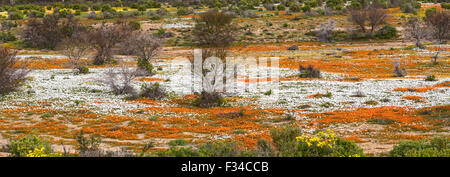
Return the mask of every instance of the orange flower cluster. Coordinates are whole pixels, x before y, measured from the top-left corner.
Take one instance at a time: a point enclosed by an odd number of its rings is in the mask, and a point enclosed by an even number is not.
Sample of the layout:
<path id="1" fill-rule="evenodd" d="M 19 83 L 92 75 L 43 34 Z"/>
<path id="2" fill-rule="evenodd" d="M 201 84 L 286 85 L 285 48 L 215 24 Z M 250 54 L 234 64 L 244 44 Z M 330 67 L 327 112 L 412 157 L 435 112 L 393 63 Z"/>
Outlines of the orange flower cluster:
<path id="1" fill-rule="evenodd" d="M 345 140 L 354 141 L 356 143 L 361 143 L 366 141 L 362 140 L 359 136 L 349 136 L 344 138 Z"/>
<path id="2" fill-rule="evenodd" d="M 135 100 L 129 101 L 131 102 L 144 103 L 142 104 L 157 105 L 158 103 L 158 101 L 153 100 L 146 98 L 140 98 Z"/>
<path id="3" fill-rule="evenodd" d="M 425 99 L 423 97 L 419 96 L 412 95 L 410 96 L 403 96 L 402 99 L 410 100 L 417 101 L 422 101 Z"/>
<path id="4" fill-rule="evenodd" d="M 269 141 L 271 140 L 271 137 L 268 131 L 264 131 L 262 132 L 255 133 L 249 134 L 239 135 L 235 135 L 232 139 L 237 142 L 242 144 L 245 148 L 253 149 L 256 148 L 257 144 L 257 142 L 259 139 L 263 139 Z"/>
<path id="5" fill-rule="evenodd" d="M 317 93 L 316 94 L 308 95 L 307 98 L 321 98 L 325 96 L 327 94 Z"/>
<path id="6" fill-rule="evenodd" d="M 384 106 L 385 107 L 367 108 L 359 108 L 355 110 L 341 111 L 325 113 L 315 113 L 305 114 L 305 116 L 311 117 L 316 119 L 311 121 L 311 123 L 318 123 L 327 125 L 333 123 L 342 123 L 361 122 L 365 122 L 369 120 L 376 119 L 388 119 L 393 120 L 397 122 L 407 124 L 419 122 L 424 121 L 422 117 L 411 115 L 411 111 L 406 107 Z"/>
<path id="7" fill-rule="evenodd" d="M 436 88 L 449 87 L 450 87 L 450 81 L 445 81 L 447 82 L 441 82 L 443 83 L 436 84 L 432 86 L 429 86 L 421 88 L 397 88 L 392 91 L 402 91 L 419 92 L 425 92 L 436 89 Z"/>
<path id="8" fill-rule="evenodd" d="M 123 121 L 133 120 L 133 118 L 124 116 L 112 115 L 108 115 L 104 117 L 102 121 L 103 122 L 114 123 L 125 122 Z"/>
<path id="9" fill-rule="evenodd" d="M 80 115 L 85 118 L 92 118 L 90 119 L 94 118 L 97 118 L 98 116 L 98 114 L 94 113 L 87 113 Z"/>
<path id="10" fill-rule="evenodd" d="M 110 138 L 126 140 L 133 140 L 137 139 L 137 136 L 133 134 L 129 133 L 125 131 L 119 130 L 115 130 L 117 131 L 110 131 L 105 133 L 105 137 Z"/>
<path id="11" fill-rule="evenodd" d="M 138 78 L 135 80 L 146 82 L 160 82 L 165 81 L 163 79 L 159 78 L 149 78 L 143 77 L 145 78 Z"/>
<path id="12" fill-rule="evenodd" d="M 432 90 L 435 88 L 431 87 L 426 87 L 422 88 L 397 88 L 392 91 L 403 91 L 418 92 L 426 92 L 430 90 Z"/>

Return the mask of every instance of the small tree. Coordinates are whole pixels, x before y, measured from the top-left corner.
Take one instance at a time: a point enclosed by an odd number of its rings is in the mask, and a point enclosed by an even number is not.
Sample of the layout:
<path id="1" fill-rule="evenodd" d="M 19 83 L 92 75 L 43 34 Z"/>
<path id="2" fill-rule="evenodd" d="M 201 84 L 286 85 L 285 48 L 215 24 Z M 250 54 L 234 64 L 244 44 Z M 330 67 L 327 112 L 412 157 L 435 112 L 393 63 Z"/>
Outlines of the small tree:
<path id="1" fill-rule="evenodd" d="M 158 50 L 159 51 L 161 44 L 161 39 L 152 35 L 141 32 L 137 32 L 132 34 L 130 38 L 124 43 L 132 53 L 138 56 L 138 68 L 141 72 L 142 73 L 146 75 L 151 75 L 153 67 L 150 62 L 151 62 L 152 58 L 157 55 Z"/>
<path id="2" fill-rule="evenodd" d="M 321 24 L 318 31 L 317 32 L 317 38 L 322 42 L 328 42 L 332 40 L 333 34 L 333 30 L 334 30 L 336 26 L 336 22 L 334 20 L 330 20 L 325 23 Z"/>
<path id="3" fill-rule="evenodd" d="M 450 38 L 450 12 L 446 10 L 437 10 L 426 13 L 426 21 L 432 28 L 433 33 L 433 37 L 439 41 L 441 43 L 445 40 Z"/>
<path id="4" fill-rule="evenodd" d="M 23 66 L 16 66 L 17 64 L 16 51 L 3 47 L 0 47 L 0 95 L 6 94 L 12 91 L 21 86 L 25 80 L 26 75 L 30 72 Z"/>
<path id="5" fill-rule="evenodd" d="M 434 64 L 438 64 L 437 59 L 438 61 L 439 55 L 440 53 L 444 51 L 444 49 L 439 49 L 441 50 L 437 51 L 435 55 L 431 57 L 433 65 Z"/>
<path id="6" fill-rule="evenodd" d="M 374 6 L 367 8 L 367 16 L 369 24 L 371 28 L 370 33 L 372 33 L 381 25 L 386 23 L 386 20 L 388 12 L 384 9 L 380 8 L 377 8 Z"/>
<path id="7" fill-rule="evenodd" d="M 131 34 L 132 30 L 126 22 L 120 20 L 116 23 L 110 24 L 103 23 L 98 27 L 91 29 L 90 34 L 91 43 L 96 51 L 96 53 L 93 64 L 97 65 L 101 65 L 112 61 L 113 51 L 112 53 L 112 48 L 119 43 L 127 39 Z"/>
<path id="8" fill-rule="evenodd" d="M 365 10 L 351 10 L 349 20 L 353 23 L 359 26 L 360 27 L 362 32 L 366 32 L 366 27 L 365 29 L 366 22 L 368 19 L 367 14 Z"/>
<path id="9" fill-rule="evenodd" d="M 111 88 L 114 93 L 118 95 L 127 94 L 134 96 L 136 95 L 136 92 L 134 88 L 131 84 L 132 81 L 136 78 L 137 74 L 136 70 L 131 69 L 124 65 L 123 65 L 120 70 L 114 69 L 109 69 L 106 74 L 106 78 L 102 81 L 106 84 Z"/>
<path id="10" fill-rule="evenodd" d="M 86 30 L 79 30 L 75 32 L 74 32 L 71 37 L 64 40 L 63 41 L 61 45 L 62 50 L 63 54 L 67 56 L 69 58 L 73 68 L 76 74 L 81 73 L 85 73 L 82 71 L 87 71 L 83 68 L 85 68 L 85 63 L 82 63 L 80 60 L 86 55 L 89 50 L 91 46 L 89 42 L 90 38 L 89 39 L 89 35 Z"/>
<path id="11" fill-rule="evenodd" d="M 213 56 L 217 57 L 223 61 L 225 60 L 227 53 L 227 49 L 231 43 L 235 40 L 238 32 L 238 27 L 233 21 L 233 15 L 228 13 L 221 12 L 214 10 L 212 10 L 201 14 L 195 20 L 196 24 L 192 32 L 193 36 L 193 42 L 197 45 L 202 48 L 202 65 L 206 58 Z M 209 71 L 217 74 L 217 71 L 222 70 L 222 71 L 226 70 L 225 66 L 220 67 L 215 67 L 216 71 Z M 207 73 L 203 72 L 201 73 L 193 73 L 196 74 L 200 74 L 203 79 Z M 226 78 L 224 75 L 223 81 L 226 82 Z M 213 96 L 217 94 L 212 93 Z M 212 83 L 216 83 L 213 80 Z M 213 89 L 208 91 L 213 91 Z"/>
<path id="12" fill-rule="evenodd" d="M 193 30 L 194 43 L 195 43 L 201 47 L 226 47 L 230 45 L 235 39 L 238 28 L 236 26 L 232 21 L 233 17 L 232 15 L 213 10 L 200 14 L 198 18 L 195 18 L 196 24 Z"/>
<path id="13" fill-rule="evenodd" d="M 41 20 L 35 19 L 31 19 L 23 31 L 22 35 L 24 39 L 31 47 L 52 49 L 56 48 L 59 43 L 64 39 L 71 36 L 73 31 L 75 31 L 81 27 L 79 20 L 71 16 L 61 21 L 59 15 L 47 15 Z"/>
<path id="14" fill-rule="evenodd" d="M 405 33 L 406 37 L 414 40 L 415 42 L 416 47 L 423 48 L 424 48 L 422 41 L 430 37 L 430 28 L 426 26 L 426 25 L 421 19 L 414 17 L 409 19 L 405 27 Z"/>

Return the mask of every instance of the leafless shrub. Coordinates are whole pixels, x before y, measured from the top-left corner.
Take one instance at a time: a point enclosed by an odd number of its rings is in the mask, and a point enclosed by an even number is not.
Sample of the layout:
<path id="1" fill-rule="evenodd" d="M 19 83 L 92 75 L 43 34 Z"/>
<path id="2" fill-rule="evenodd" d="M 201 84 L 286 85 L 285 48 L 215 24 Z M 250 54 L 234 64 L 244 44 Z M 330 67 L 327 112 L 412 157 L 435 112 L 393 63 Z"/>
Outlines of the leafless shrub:
<path id="1" fill-rule="evenodd" d="M 213 10 L 200 14 L 199 18 L 195 18 L 196 24 L 192 31 L 193 37 L 193 43 L 203 48 L 202 49 L 202 65 L 206 59 L 212 56 L 220 59 L 224 62 L 227 55 L 227 49 L 230 45 L 235 39 L 239 30 L 237 26 L 233 21 L 233 16 L 227 13 L 220 12 L 215 10 Z M 209 65 L 212 67 L 214 65 L 213 69 L 208 71 L 204 70 L 200 73 L 193 73 L 196 74 L 200 74 L 200 77 L 204 78 L 208 72 L 214 72 L 215 75 L 218 71 L 222 71 L 226 70 L 226 66 L 220 64 L 220 67 L 217 63 Z M 208 95 L 205 95 L 208 100 L 210 95 L 215 96 L 220 96 L 219 93 L 214 93 L 214 87 L 216 84 L 215 80 L 210 82 L 207 82 L 207 86 L 213 86 L 210 88 L 206 88 Z M 223 82 L 226 82 L 226 77 L 224 76 Z M 192 65 L 194 64 L 192 61 Z"/>
<path id="2" fill-rule="evenodd" d="M 106 77 L 103 81 L 103 83 L 107 84 L 112 90 L 115 94 L 119 95 L 126 94 L 132 95 L 136 95 L 136 92 L 134 88 L 131 84 L 134 79 L 136 78 L 137 72 L 136 70 L 131 69 L 124 65 L 119 69 L 109 69 L 106 74 Z"/>
<path id="3" fill-rule="evenodd" d="M 151 99 L 160 99 L 166 97 L 165 90 L 159 83 L 153 83 L 155 84 L 147 85 L 142 85 L 141 90 L 140 96 L 143 97 L 145 97 Z"/>
<path id="4" fill-rule="evenodd" d="M 113 57 L 112 49 L 115 45 L 125 40 L 131 35 L 132 29 L 125 21 L 120 20 L 116 23 L 110 24 L 103 23 L 98 27 L 94 28 L 90 31 L 90 35 L 91 43 L 96 51 L 97 52 L 94 60 L 93 64 L 97 65 L 101 65 L 112 61 L 112 55 Z"/>
<path id="5" fill-rule="evenodd" d="M 320 70 L 315 68 L 311 65 L 307 66 L 309 67 L 303 67 L 300 63 L 299 68 L 299 73 L 300 71 L 299 77 L 304 78 L 320 78 L 321 76 Z"/>
<path id="6" fill-rule="evenodd" d="M 405 37 L 411 39 L 415 41 L 415 43 L 416 47 L 423 48 L 424 48 L 424 45 L 422 43 L 422 41 L 430 38 L 430 36 L 431 32 L 429 27 L 420 19 L 415 17 L 409 19 L 405 27 Z"/>
<path id="7" fill-rule="evenodd" d="M 333 30 L 335 29 L 336 25 L 335 21 L 334 20 L 330 20 L 320 25 L 316 35 L 319 40 L 319 41 L 324 42 L 328 42 L 332 40 L 333 34 Z"/>
<path id="8" fill-rule="evenodd" d="M 441 43 L 445 40 L 450 38 L 450 11 L 446 10 L 436 10 L 436 11 L 429 13 L 426 14 L 426 20 L 428 24 L 432 27 L 433 34 L 435 39 L 436 39 Z"/>
<path id="9" fill-rule="evenodd" d="M 362 32 L 366 32 L 366 30 L 365 26 L 368 19 L 367 14 L 368 13 L 364 10 L 351 10 L 350 13 L 349 21 L 350 21 L 355 24 L 359 26 L 360 27 Z"/>
<path id="10" fill-rule="evenodd" d="M 438 51 L 437 51 L 435 55 L 431 57 L 432 61 L 433 64 L 437 64 L 438 62 L 437 61 L 439 57 L 440 52 L 443 52 L 443 49 L 442 49 Z"/>
<path id="11" fill-rule="evenodd" d="M 12 50 L 4 47 L 0 47 L 0 95 L 6 94 L 14 90 L 22 85 L 25 80 L 26 75 L 29 73 L 29 70 L 25 69 L 24 66 L 16 66 L 17 64 L 16 51 L 12 51 Z"/>
<path id="12" fill-rule="evenodd" d="M 81 68 L 85 67 L 86 63 L 81 61 L 82 58 L 85 57 L 91 46 L 89 40 L 90 40 L 89 35 L 86 30 L 79 30 L 75 32 L 74 32 L 71 37 L 66 39 L 61 43 L 60 48 L 62 49 L 62 53 L 68 57 L 76 74 L 83 73 L 83 69 Z"/>
<path id="13" fill-rule="evenodd" d="M 223 100 L 221 94 L 217 92 L 209 92 L 203 91 L 200 95 L 200 97 L 194 100 L 193 104 L 196 106 L 203 107 L 211 107 L 220 106 L 223 104 Z"/>
<path id="14" fill-rule="evenodd" d="M 385 9 L 376 7 L 377 6 L 371 6 L 373 7 L 369 7 L 366 11 L 367 11 L 367 16 L 369 24 L 371 28 L 370 34 L 371 33 L 372 33 L 381 25 L 386 23 L 386 20 L 388 12 Z"/>
<path id="15" fill-rule="evenodd" d="M 72 35 L 72 31 L 76 31 L 76 28 L 80 28 L 81 26 L 78 20 L 71 16 L 61 21 L 58 15 L 47 15 L 41 20 L 35 19 L 31 19 L 23 31 L 22 35 L 26 42 L 32 46 L 30 47 L 42 48 L 46 48 L 53 49 L 64 39 Z"/>
<path id="16" fill-rule="evenodd" d="M 159 50 L 161 45 L 161 41 L 158 37 L 142 32 L 135 32 L 130 36 L 128 40 L 127 40 L 122 44 L 122 48 L 126 48 L 130 53 L 138 56 L 140 61 L 138 62 L 138 66 L 139 72 L 140 70 L 143 75 L 151 75 L 153 67 L 150 64 L 153 57 L 157 55 L 157 53 Z"/>
<path id="17" fill-rule="evenodd" d="M 400 61 L 396 61 L 395 63 L 394 61 L 394 73 L 393 71 L 394 76 L 399 77 L 403 77 L 407 75 L 407 73 L 406 69 L 401 66 L 401 62 Z"/>

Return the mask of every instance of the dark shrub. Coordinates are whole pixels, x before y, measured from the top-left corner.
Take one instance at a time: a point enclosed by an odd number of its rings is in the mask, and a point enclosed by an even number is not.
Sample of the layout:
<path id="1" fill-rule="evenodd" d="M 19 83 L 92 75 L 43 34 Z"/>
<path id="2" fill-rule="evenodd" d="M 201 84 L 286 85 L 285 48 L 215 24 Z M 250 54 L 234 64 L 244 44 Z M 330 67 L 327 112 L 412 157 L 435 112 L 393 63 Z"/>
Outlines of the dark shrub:
<path id="1" fill-rule="evenodd" d="M 47 15 L 41 20 L 34 19 L 30 20 L 24 30 L 22 35 L 25 41 L 30 44 L 31 47 L 40 48 L 54 49 L 62 40 L 72 35 L 72 34 L 77 28 L 81 27 L 79 21 L 71 16 L 61 21 L 59 15 Z"/>
<path id="2" fill-rule="evenodd" d="M 134 88 L 131 84 L 131 83 L 136 77 L 136 71 L 134 71 L 125 66 L 121 66 L 123 67 L 119 70 L 111 69 L 106 73 L 106 77 L 103 81 L 104 83 L 108 85 L 115 94 L 120 95 L 125 94 L 136 95 L 136 92 Z"/>
<path id="3" fill-rule="evenodd" d="M 290 157 L 295 156 L 297 153 L 297 144 L 296 137 L 301 135 L 301 129 L 297 127 L 291 126 L 284 126 L 276 129 L 272 129 L 270 132 L 272 139 L 272 141 L 278 153 L 277 156 Z"/>
<path id="4" fill-rule="evenodd" d="M 18 59 L 14 56 L 16 56 L 16 52 L 9 49 L 8 48 L 0 47 L 0 95 L 6 94 L 12 91 L 13 91 L 22 85 L 25 80 L 26 76 L 29 72 L 30 71 L 23 68 L 18 68 L 15 66 Z"/>
<path id="5" fill-rule="evenodd" d="M 395 157 L 450 157 L 450 141 L 449 137 L 448 137 L 442 136 L 444 137 L 436 137 L 430 140 L 422 140 L 406 141 L 402 142 L 398 145 L 394 146 L 393 150 L 390 151 L 390 156 Z"/>
<path id="6" fill-rule="evenodd" d="M 195 106 L 204 107 L 209 107 L 220 106 L 223 104 L 223 100 L 221 95 L 219 94 L 221 93 L 213 92 L 209 92 L 203 91 L 200 95 L 200 97 L 195 99 L 193 103 Z"/>
<path id="7" fill-rule="evenodd" d="M 311 65 L 310 64 L 307 68 L 303 67 L 300 63 L 299 68 L 299 73 L 300 71 L 299 77 L 304 78 L 320 78 L 321 76 L 320 70 L 315 68 Z"/>
<path id="8" fill-rule="evenodd" d="M 8 19 L 11 20 L 20 20 L 24 18 L 24 15 L 20 12 L 14 11 L 10 11 L 12 12 L 8 12 Z"/>
<path id="9" fill-rule="evenodd" d="M 183 146 L 188 144 L 188 142 L 186 140 L 182 139 L 177 139 L 170 141 L 168 144 L 171 146 Z"/>
<path id="10" fill-rule="evenodd" d="M 398 31 L 397 30 L 394 26 L 388 25 L 386 25 L 378 31 L 376 32 L 375 37 L 382 39 L 391 39 L 397 36 Z"/>
<path id="11" fill-rule="evenodd" d="M 425 81 L 436 81 L 435 75 L 430 75 L 426 77 Z"/>
<path id="12" fill-rule="evenodd" d="M 101 141 L 102 140 L 98 137 L 94 136 L 87 137 L 85 136 L 83 131 L 81 129 L 80 133 L 76 134 L 75 137 L 77 144 L 77 148 L 81 155 L 82 154 L 91 151 L 98 151 Z"/>
<path id="13" fill-rule="evenodd" d="M 0 41 L 4 43 L 4 42 L 8 42 L 17 40 L 17 39 L 13 33 L 9 31 L 7 32 L 0 32 Z"/>
<path id="14" fill-rule="evenodd" d="M 396 77 L 403 77 L 407 75 L 407 72 L 405 68 L 401 67 L 400 62 L 395 62 L 394 65 L 394 70 L 393 75 Z"/>
<path id="15" fill-rule="evenodd" d="M 163 87 L 161 87 L 159 83 L 153 83 L 155 84 L 145 85 L 147 84 L 142 85 L 141 90 L 140 96 L 143 97 L 145 97 L 151 99 L 160 99 L 165 97 L 165 91 Z"/>

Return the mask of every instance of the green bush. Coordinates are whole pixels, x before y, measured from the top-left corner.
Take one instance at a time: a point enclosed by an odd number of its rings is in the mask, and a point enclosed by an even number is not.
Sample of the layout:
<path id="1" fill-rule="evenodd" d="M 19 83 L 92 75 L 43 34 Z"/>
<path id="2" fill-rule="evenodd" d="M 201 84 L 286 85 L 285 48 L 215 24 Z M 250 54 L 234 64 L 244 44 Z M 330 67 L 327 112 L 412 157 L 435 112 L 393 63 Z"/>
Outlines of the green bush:
<path id="1" fill-rule="evenodd" d="M 224 142 L 220 141 L 218 142 L 208 142 L 204 144 L 198 148 L 198 152 L 201 157 L 235 157 L 244 156 L 241 151 L 236 142 Z"/>
<path id="2" fill-rule="evenodd" d="M 311 6 L 309 5 L 305 5 L 301 8 L 303 12 L 307 12 L 311 11 Z"/>
<path id="3" fill-rule="evenodd" d="M 5 42 L 16 41 L 17 39 L 13 33 L 9 31 L 7 32 L 0 32 L 0 41 L 4 43 Z"/>
<path id="4" fill-rule="evenodd" d="M 416 12 L 416 8 L 415 10 L 414 7 L 411 3 L 404 3 L 406 4 L 403 4 L 400 6 L 400 10 L 404 13 L 412 13 Z"/>
<path id="5" fill-rule="evenodd" d="M 165 151 L 161 151 L 156 153 L 156 156 L 163 157 L 198 157 L 200 156 L 198 152 L 191 147 L 186 148 L 184 147 L 172 147 Z"/>
<path id="6" fill-rule="evenodd" d="M 289 11 L 294 12 L 300 12 L 301 8 L 300 7 L 297 3 L 292 3 L 290 7 L 289 5 Z"/>
<path id="7" fill-rule="evenodd" d="M 102 12 L 109 11 L 113 10 L 112 9 L 111 5 L 109 4 L 104 4 L 101 8 Z"/>
<path id="8" fill-rule="evenodd" d="M 13 156 L 18 157 L 26 157 L 27 155 L 28 154 L 36 149 L 39 149 L 44 148 L 44 152 L 48 154 L 50 154 L 52 151 L 51 145 L 48 141 L 44 141 L 40 139 L 35 135 L 31 134 L 27 134 L 22 138 L 16 141 L 12 140 L 8 146 L 9 150 L 9 151 Z"/>
<path id="9" fill-rule="evenodd" d="M 212 107 L 219 106 L 223 105 L 224 102 L 222 96 L 221 97 L 220 93 L 214 92 L 209 92 L 203 91 L 200 95 L 200 97 L 195 99 L 193 102 L 194 107 L 195 106 L 204 107 Z"/>
<path id="10" fill-rule="evenodd" d="M 279 4 L 281 5 L 276 6 L 277 10 L 279 11 L 283 11 L 287 8 L 282 4 Z"/>
<path id="11" fill-rule="evenodd" d="M 152 74 L 153 72 L 153 68 L 154 68 L 153 66 L 148 60 L 144 59 L 138 58 L 137 63 L 138 69 L 142 70 L 143 71 L 147 73 L 145 74 Z"/>
<path id="12" fill-rule="evenodd" d="M 81 74 L 85 74 L 89 73 L 89 68 L 85 66 L 81 66 L 78 68 L 78 72 Z"/>
<path id="13" fill-rule="evenodd" d="M 76 146 L 80 153 L 84 153 L 90 151 L 98 151 L 101 143 L 101 139 L 100 138 L 95 136 L 85 137 L 84 133 L 81 129 L 80 133 L 76 134 L 75 137 L 77 144 L 77 146 Z"/>
<path id="14" fill-rule="evenodd" d="M 141 29 L 141 23 L 138 21 L 129 21 L 128 24 L 133 30 L 137 30 Z"/>
<path id="15" fill-rule="evenodd" d="M 98 11 L 102 9 L 102 6 L 99 4 L 94 4 L 92 7 L 92 8 L 94 11 Z"/>
<path id="16" fill-rule="evenodd" d="M 444 1 L 442 4 L 441 2 L 441 7 L 445 9 L 450 9 L 450 3 L 445 3 Z"/>
<path id="17" fill-rule="evenodd" d="M 80 11 L 83 12 L 88 12 L 89 10 L 89 6 L 88 6 L 84 4 L 83 4 L 81 5 L 80 6 Z"/>
<path id="18" fill-rule="evenodd" d="M 171 146 L 183 146 L 188 144 L 188 142 L 186 140 L 182 139 L 177 139 L 170 141 L 168 144 Z"/>
<path id="19" fill-rule="evenodd" d="M 32 10 L 28 12 L 27 15 L 28 17 L 35 18 L 40 18 L 44 17 L 45 13 L 40 11 L 34 10 Z"/>
<path id="20" fill-rule="evenodd" d="M 395 157 L 450 157 L 450 147 L 449 145 L 450 141 L 449 137 L 448 137 L 442 136 L 444 137 L 437 137 L 433 138 L 430 140 L 416 140 L 404 141 L 394 147 L 390 152 L 390 156 Z"/>
<path id="21" fill-rule="evenodd" d="M 376 32 L 375 37 L 382 39 L 391 39 L 397 36 L 398 31 L 397 30 L 394 26 L 388 25 L 386 25 L 378 31 Z"/>
<path id="22" fill-rule="evenodd" d="M 140 6 L 136 9 L 139 11 L 146 11 L 146 7 L 143 5 Z"/>
<path id="23" fill-rule="evenodd" d="M 141 90 L 140 97 L 145 97 L 151 99 L 161 99 L 165 97 L 166 96 L 165 91 L 160 85 L 159 83 L 155 83 L 150 85 L 144 84 L 142 85 Z"/>
<path id="24" fill-rule="evenodd" d="M 272 129 L 270 132 L 272 139 L 272 141 L 275 147 L 278 152 L 277 156 L 282 156 L 284 157 L 291 156 L 291 157 L 296 155 L 297 153 L 297 146 L 296 137 L 301 135 L 301 129 L 297 127 L 291 126 L 286 126 L 276 129 Z"/>
<path id="25" fill-rule="evenodd" d="M 188 15 L 192 13 L 192 10 L 185 7 L 181 7 L 177 9 L 177 15 Z"/>
<path id="26" fill-rule="evenodd" d="M 436 79 L 434 75 L 430 75 L 426 77 L 425 81 L 436 81 Z"/>
<path id="27" fill-rule="evenodd" d="M 333 34 L 333 39 L 336 40 L 345 40 L 349 38 L 350 38 L 350 34 L 348 32 L 344 31 L 334 31 Z"/>
<path id="28" fill-rule="evenodd" d="M 12 12 L 8 12 L 8 19 L 11 20 L 20 20 L 24 18 L 24 15 L 20 12 L 14 11 L 10 11 Z"/>

